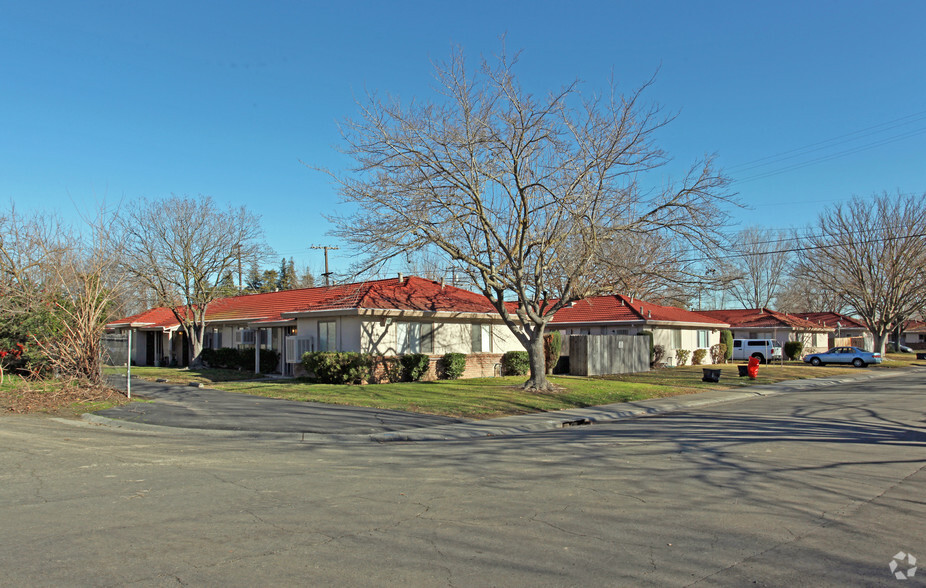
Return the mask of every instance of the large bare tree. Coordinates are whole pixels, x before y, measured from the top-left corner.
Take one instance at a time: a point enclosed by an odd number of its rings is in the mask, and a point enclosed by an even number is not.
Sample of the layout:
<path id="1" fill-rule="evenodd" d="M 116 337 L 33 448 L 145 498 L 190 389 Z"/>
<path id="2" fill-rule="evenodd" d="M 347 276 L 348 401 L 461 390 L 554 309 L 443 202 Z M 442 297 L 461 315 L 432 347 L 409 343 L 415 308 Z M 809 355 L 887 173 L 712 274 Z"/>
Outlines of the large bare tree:
<path id="1" fill-rule="evenodd" d="M 886 193 L 870 199 L 855 197 L 848 203 L 835 205 L 821 213 L 816 223 L 805 231 L 801 240 L 803 248 L 799 256 L 798 273 L 833 291 L 859 316 L 867 323 L 875 339 L 875 349 L 883 352 L 890 331 L 921 309 L 926 301 L 926 200 L 923 196 L 905 195 L 891 195 Z"/>
<path id="2" fill-rule="evenodd" d="M 227 294 L 222 287 L 224 277 L 241 263 L 248 264 L 266 260 L 271 253 L 263 243 L 259 217 L 243 207 L 220 208 L 209 196 L 194 197 L 173 195 L 168 198 L 137 201 L 122 218 L 122 227 L 125 237 L 124 268 L 154 293 L 159 304 L 171 308 L 190 342 L 191 365 L 199 365 L 205 331 L 205 316 L 209 304 Z"/>
<path id="3" fill-rule="evenodd" d="M 730 293 L 745 308 L 766 308 L 771 306 L 787 275 L 790 262 L 793 256 L 787 251 L 789 240 L 785 231 L 765 229 L 757 227 L 750 227 L 737 232 L 731 244 L 731 248 L 721 264 L 725 267 L 721 274 L 737 276 L 729 283 Z"/>
<path id="4" fill-rule="evenodd" d="M 695 163 L 679 181 L 655 180 L 650 173 L 668 162 L 665 153 L 654 144 L 654 133 L 670 121 L 656 105 L 643 103 L 643 87 L 624 96 L 612 86 L 605 94 L 583 94 L 577 81 L 541 96 L 530 93 L 516 79 L 513 62 L 504 55 L 482 62 L 476 71 L 468 70 L 461 50 L 455 50 L 448 62 L 435 66 L 438 96 L 432 101 L 402 103 L 397 99 L 371 96 L 359 105 L 360 115 L 342 125 L 344 150 L 357 164 L 348 174 L 335 175 L 342 198 L 355 212 L 334 218 L 337 236 L 358 246 L 359 253 L 370 265 L 422 249 L 433 249 L 469 274 L 469 279 L 491 302 L 529 354 L 531 371 L 527 389 L 550 389 L 544 370 L 543 334 L 554 313 L 572 301 L 613 289 L 619 280 L 599 282 L 607 245 L 658 232 L 701 246 L 714 240 L 725 219 L 726 180 L 708 160 Z"/>

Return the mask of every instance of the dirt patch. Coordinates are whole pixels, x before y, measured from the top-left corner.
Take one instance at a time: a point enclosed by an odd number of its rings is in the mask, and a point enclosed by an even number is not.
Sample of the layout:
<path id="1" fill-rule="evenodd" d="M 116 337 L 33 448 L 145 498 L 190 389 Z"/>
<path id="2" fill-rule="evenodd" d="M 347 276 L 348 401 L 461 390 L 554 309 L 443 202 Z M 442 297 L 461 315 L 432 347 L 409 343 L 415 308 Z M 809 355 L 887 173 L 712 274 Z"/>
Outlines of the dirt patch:
<path id="1" fill-rule="evenodd" d="M 12 386 L 5 386 L 0 392 L 0 414 L 43 414 L 49 416 L 74 417 L 84 413 L 121 405 L 129 402 L 124 393 L 113 388 L 96 386 L 77 382 L 64 383 L 60 382 L 34 381 L 23 380 Z"/>

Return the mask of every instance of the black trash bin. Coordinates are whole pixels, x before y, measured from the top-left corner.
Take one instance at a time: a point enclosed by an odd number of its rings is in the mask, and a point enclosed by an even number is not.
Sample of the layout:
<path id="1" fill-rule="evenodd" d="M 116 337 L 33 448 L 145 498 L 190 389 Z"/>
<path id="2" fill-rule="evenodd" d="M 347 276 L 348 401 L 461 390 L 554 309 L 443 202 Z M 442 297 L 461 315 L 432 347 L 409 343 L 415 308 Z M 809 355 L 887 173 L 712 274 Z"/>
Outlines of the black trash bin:
<path id="1" fill-rule="evenodd" d="M 748 365 L 743 364 L 745 365 L 738 365 L 738 376 L 740 377 L 744 377 L 748 376 Z"/>
<path id="2" fill-rule="evenodd" d="M 919 360 L 926 360 L 926 353 L 916 353 L 916 359 Z"/>
<path id="3" fill-rule="evenodd" d="M 707 382 L 719 382 L 721 371 L 720 369 L 703 368 L 703 374 L 702 381 Z"/>

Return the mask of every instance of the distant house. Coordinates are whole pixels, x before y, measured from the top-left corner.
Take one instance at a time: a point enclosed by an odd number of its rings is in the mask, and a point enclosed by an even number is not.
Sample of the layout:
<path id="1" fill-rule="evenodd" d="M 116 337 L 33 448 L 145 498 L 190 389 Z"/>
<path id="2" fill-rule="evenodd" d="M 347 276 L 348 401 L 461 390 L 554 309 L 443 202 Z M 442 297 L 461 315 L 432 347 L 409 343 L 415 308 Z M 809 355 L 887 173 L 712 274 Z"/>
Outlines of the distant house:
<path id="1" fill-rule="evenodd" d="M 829 337 L 836 329 L 822 324 L 804 319 L 792 314 L 782 313 L 764 308 L 758 309 L 735 309 L 700 311 L 700 313 L 718 320 L 728 323 L 735 339 L 773 339 L 783 344 L 788 341 L 802 341 L 804 345 L 804 353 L 829 349 L 828 342 Z"/>
<path id="2" fill-rule="evenodd" d="M 586 298 L 558 311 L 548 326 L 548 330 L 559 330 L 564 336 L 563 355 L 568 355 L 568 335 L 636 335 L 643 331 L 652 331 L 654 345 L 662 345 L 666 352 L 666 361 L 671 363 L 674 359 L 676 349 L 694 350 L 707 349 L 720 342 L 720 331 L 730 326 L 726 321 L 675 307 L 658 305 L 628 296 L 616 294 Z M 709 354 L 706 361 L 710 361 Z"/>
<path id="3" fill-rule="evenodd" d="M 926 322 L 922 321 L 907 321 L 904 325 L 902 329 L 903 334 L 901 344 L 905 345 L 913 349 L 922 350 L 926 349 Z"/>
<path id="4" fill-rule="evenodd" d="M 866 324 L 860 320 L 835 312 L 818 312 L 814 313 L 792 313 L 792 315 L 829 328 L 834 330 L 828 334 L 827 348 L 839 346 L 853 346 L 868 350 L 871 350 L 874 344 L 873 337 Z"/>
<path id="5" fill-rule="evenodd" d="M 277 371 L 284 374 L 299 373 L 302 354 L 307 351 L 353 351 L 387 356 L 424 352 L 435 360 L 449 351 L 468 354 L 466 377 L 494 375 L 502 353 L 523 349 L 489 301 L 482 295 L 434 281 L 413 277 L 399 278 L 322 287 L 238 296 L 217 300 L 207 307 L 205 347 L 215 349 L 226 347 L 276 350 L 282 355 Z M 130 330 L 136 333 L 132 357 L 137 365 L 182 365 L 188 362 L 189 346 L 177 320 L 169 308 L 157 308 L 107 324 L 109 330 L 119 332 Z"/>

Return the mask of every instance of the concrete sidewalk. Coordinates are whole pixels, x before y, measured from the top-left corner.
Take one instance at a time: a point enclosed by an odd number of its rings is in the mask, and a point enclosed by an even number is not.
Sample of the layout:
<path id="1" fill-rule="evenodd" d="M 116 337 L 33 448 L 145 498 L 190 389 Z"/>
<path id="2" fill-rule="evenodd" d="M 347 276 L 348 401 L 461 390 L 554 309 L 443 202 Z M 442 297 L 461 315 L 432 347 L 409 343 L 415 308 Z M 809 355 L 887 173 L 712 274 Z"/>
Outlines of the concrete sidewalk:
<path id="1" fill-rule="evenodd" d="M 83 416 L 88 422 L 135 430 L 181 430 L 192 433 L 300 441 L 352 442 L 441 441 L 530 434 L 577 426 L 586 426 L 691 409 L 711 405 L 757 398 L 787 392 L 816 389 L 862 380 L 874 380 L 909 372 L 899 369 L 868 373 L 854 377 L 839 377 L 798 380 L 731 390 L 713 390 L 700 393 L 641 401 L 472 421 L 397 411 L 280 400 L 192 387 L 133 381 L 133 394 L 153 402 L 135 403 Z"/>

